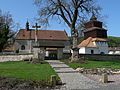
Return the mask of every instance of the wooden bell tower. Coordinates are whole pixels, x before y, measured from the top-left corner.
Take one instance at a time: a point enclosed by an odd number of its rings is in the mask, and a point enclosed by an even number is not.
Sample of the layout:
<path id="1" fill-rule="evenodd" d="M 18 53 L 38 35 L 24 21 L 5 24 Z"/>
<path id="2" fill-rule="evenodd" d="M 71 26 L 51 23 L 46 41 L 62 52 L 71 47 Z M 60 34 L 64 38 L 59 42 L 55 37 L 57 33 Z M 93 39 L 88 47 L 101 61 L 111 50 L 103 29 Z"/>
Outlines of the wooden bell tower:
<path id="1" fill-rule="evenodd" d="M 98 21 L 94 14 L 93 14 L 89 22 L 88 22 L 84 24 L 85 26 L 84 35 L 84 39 L 86 39 L 90 37 L 97 38 L 105 38 L 106 40 L 107 36 L 107 30 L 102 27 L 102 22 Z"/>

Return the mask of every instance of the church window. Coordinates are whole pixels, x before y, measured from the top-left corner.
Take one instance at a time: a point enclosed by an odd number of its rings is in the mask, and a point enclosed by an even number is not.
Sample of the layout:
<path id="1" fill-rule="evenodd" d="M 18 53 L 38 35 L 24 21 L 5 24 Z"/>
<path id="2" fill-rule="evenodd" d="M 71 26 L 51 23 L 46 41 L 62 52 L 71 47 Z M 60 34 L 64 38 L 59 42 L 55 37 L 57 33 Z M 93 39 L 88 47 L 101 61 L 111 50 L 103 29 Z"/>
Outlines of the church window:
<path id="1" fill-rule="evenodd" d="M 94 54 L 94 50 L 91 50 L 91 54 Z"/>
<path id="2" fill-rule="evenodd" d="M 21 50 L 25 50 L 25 45 L 22 45 L 21 48 Z"/>

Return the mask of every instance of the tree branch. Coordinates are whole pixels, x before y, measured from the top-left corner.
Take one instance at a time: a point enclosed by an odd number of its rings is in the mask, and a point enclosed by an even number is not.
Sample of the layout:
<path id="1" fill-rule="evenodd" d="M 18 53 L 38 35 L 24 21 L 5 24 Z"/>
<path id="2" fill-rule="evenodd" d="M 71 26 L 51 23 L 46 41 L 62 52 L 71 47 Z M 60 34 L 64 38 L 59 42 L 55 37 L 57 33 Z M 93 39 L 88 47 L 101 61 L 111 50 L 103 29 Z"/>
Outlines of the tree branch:
<path id="1" fill-rule="evenodd" d="M 65 16 L 62 8 L 61 9 L 61 4 L 60 0 L 58 0 L 59 7 L 61 14 L 61 16 L 65 22 L 66 22 L 69 27 L 72 25 L 70 23 Z"/>

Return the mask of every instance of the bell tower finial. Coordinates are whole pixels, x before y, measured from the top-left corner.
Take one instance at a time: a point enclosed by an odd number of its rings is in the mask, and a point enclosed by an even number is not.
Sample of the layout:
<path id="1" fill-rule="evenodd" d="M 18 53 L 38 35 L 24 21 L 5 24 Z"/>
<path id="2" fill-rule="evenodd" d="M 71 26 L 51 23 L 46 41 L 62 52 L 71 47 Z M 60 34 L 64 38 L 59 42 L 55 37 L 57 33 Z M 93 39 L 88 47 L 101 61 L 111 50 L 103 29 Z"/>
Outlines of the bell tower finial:
<path id="1" fill-rule="evenodd" d="M 96 21 L 97 19 L 95 15 L 95 13 L 93 9 L 93 6 L 92 8 L 92 17 L 89 19 L 92 21 Z"/>
<path id="2" fill-rule="evenodd" d="M 29 30 L 29 23 L 27 19 L 26 26 L 26 30 Z"/>

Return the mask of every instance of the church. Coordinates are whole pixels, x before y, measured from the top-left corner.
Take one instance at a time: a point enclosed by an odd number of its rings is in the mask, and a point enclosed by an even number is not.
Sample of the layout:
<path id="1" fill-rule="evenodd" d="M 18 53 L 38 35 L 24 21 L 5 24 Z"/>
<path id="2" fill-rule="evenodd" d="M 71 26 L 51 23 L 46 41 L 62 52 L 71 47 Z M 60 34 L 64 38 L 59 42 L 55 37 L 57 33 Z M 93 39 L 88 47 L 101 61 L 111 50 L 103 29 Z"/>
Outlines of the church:
<path id="1" fill-rule="evenodd" d="M 26 28 L 24 29 L 20 29 L 17 34 L 14 46 L 15 44 L 15 49 L 16 53 L 26 54 L 27 53 L 33 53 L 35 57 L 35 58 L 39 58 L 44 60 L 45 59 L 62 59 L 63 57 L 63 53 L 67 51 L 67 53 L 70 53 L 70 48 L 64 49 L 68 46 L 70 47 L 70 44 L 69 39 L 67 33 L 63 30 L 64 31 L 58 30 L 39 30 L 37 29 L 41 27 L 37 25 L 37 22 L 36 25 L 32 28 L 36 28 L 34 29 L 30 29 L 29 26 L 29 22 L 26 23 Z M 108 45 L 107 34 L 107 30 L 103 28 L 102 22 L 98 21 L 96 17 L 93 15 L 90 20 L 86 23 L 84 24 L 85 28 L 84 33 L 84 40 L 80 43 L 79 43 L 77 47 L 79 50 L 79 54 L 108 54 Z M 71 52 L 72 54 L 72 49 Z"/>
<path id="2" fill-rule="evenodd" d="M 89 22 L 88 22 L 84 24 L 85 28 L 84 33 L 84 39 L 78 46 L 79 50 L 79 54 L 108 54 L 108 45 L 107 34 L 107 30 L 103 28 L 102 22 L 98 21 L 96 17 L 94 16 L 96 15 L 92 15 L 92 16 Z"/>
<path id="3" fill-rule="evenodd" d="M 37 25 L 37 22 L 36 25 L 33 27 L 36 29 L 30 29 L 29 26 L 29 22 L 26 23 L 26 28 L 24 29 L 20 29 L 17 34 L 16 36 L 15 45 L 15 51 L 17 51 L 17 53 L 23 53 L 21 54 L 28 53 L 34 53 L 34 54 L 36 58 L 40 57 L 39 58 L 44 60 L 45 58 L 50 59 L 61 59 L 63 56 L 63 48 L 65 48 L 65 45 L 68 40 L 68 36 L 66 32 L 65 31 L 51 30 L 39 30 L 37 29 L 41 27 Z M 39 55 L 36 54 L 40 53 L 39 54 Z"/>

